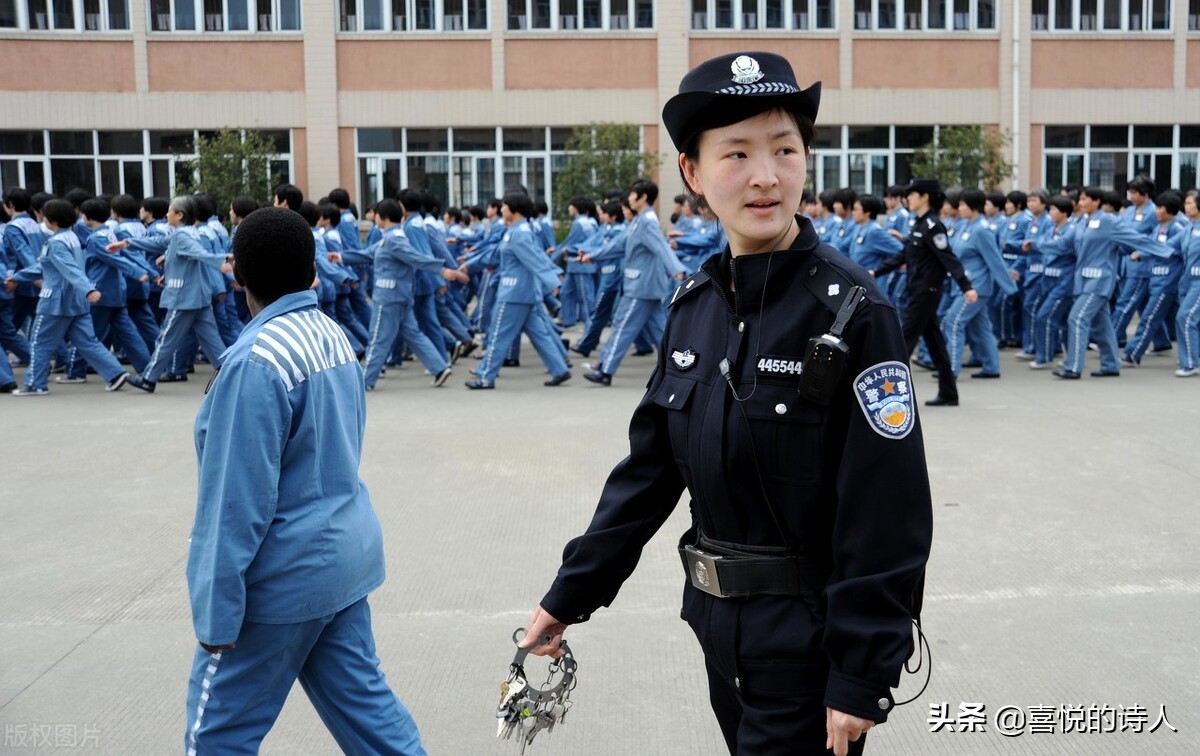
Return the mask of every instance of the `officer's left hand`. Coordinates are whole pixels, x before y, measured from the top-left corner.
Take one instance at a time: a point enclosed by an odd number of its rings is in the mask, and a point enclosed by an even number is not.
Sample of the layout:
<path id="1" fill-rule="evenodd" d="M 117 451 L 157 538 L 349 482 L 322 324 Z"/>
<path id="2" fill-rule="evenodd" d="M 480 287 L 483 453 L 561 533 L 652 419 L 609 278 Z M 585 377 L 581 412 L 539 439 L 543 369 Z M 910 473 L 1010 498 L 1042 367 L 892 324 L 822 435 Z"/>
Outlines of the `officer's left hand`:
<path id="1" fill-rule="evenodd" d="M 674 280 L 677 281 L 681 281 L 685 278 L 686 274 L 684 272 L 680 272 L 676 274 L 675 273 Z"/>
<path id="2" fill-rule="evenodd" d="M 525 637 L 517 646 L 521 648 L 529 648 L 531 653 L 538 656 L 551 656 L 555 658 L 562 656 L 561 644 L 567 627 L 566 623 L 561 622 L 539 605 L 527 623 Z M 551 640 L 547 643 L 534 647 L 537 640 L 548 635 Z"/>
<path id="3" fill-rule="evenodd" d="M 968 304 L 975 304 L 978 300 L 978 294 L 974 288 L 967 290 L 964 294 L 964 301 Z"/>
<path id="4" fill-rule="evenodd" d="M 219 269 L 221 273 L 231 273 L 233 270 L 233 266 L 229 263 L 223 263 Z"/>
<path id="5" fill-rule="evenodd" d="M 848 742 L 855 742 L 874 725 L 872 721 L 841 712 L 827 707 L 827 734 L 826 749 L 831 749 L 836 756 L 847 756 L 848 750 Z"/>

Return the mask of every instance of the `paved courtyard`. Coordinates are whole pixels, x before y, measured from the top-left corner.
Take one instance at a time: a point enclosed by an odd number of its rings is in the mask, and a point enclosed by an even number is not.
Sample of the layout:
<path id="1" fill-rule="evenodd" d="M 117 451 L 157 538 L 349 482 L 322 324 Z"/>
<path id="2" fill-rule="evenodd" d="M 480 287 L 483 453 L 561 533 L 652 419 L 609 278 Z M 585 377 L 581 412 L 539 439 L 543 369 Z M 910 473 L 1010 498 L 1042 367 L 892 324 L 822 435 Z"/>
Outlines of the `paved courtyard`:
<path id="1" fill-rule="evenodd" d="M 1005 352 L 1002 381 L 961 381 L 962 407 L 922 412 L 933 488 L 935 539 L 927 580 L 924 626 L 932 647 L 933 677 L 926 691 L 869 736 L 869 754 L 1196 754 L 1200 745 L 1200 381 L 1173 378 L 1174 358 L 1150 358 L 1118 379 L 1064 383 L 1016 362 Z M 191 423 L 210 371 L 203 366 L 188 384 L 163 385 L 153 397 L 128 388 L 109 396 L 98 379 L 35 399 L 0 398 L 0 753 L 170 754 L 182 750 L 186 678 L 194 645 L 183 575 L 196 486 Z M 380 656 L 393 687 L 412 710 L 431 754 L 516 754 L 517 743 L 495 740 L 494 707 L 513 649 L 508 636 L 524 622 L 552 578 L 566 540 L 586 526 L 609 468 L 625 454 L 627 421 L 652 366 L 648 359 L 630 357 L 608 390 L 576 379 L 558 389 L 544 389 L 540 364 L 527 346 L 524 367 L 504 371 L 493 393 L 463 390 L 468 365 L 461 362 L 447 387 L 433 390 L 418 366 L 391 372 L 370 397 L 363 475 L 383 524 L 390 577 L 371 600 Z M 574 710 L 563 727 L 534 741 L 532 754 L 718 754 L 724 747 L 707 705 L 700 651 L 678 613 L 683 576 L 673 544 L 685 526 L 686 508 L 679 506 L 614 604 L 568 634 L 580 665 Z M 326 754 L 338 751 L 298 686 L 262 750 L 268 754 Z M 917 693 L 925 670 L 904 680 L 898 699 Z M 933 379 L 917 371 L 917 391 L 933 397 Z"/>

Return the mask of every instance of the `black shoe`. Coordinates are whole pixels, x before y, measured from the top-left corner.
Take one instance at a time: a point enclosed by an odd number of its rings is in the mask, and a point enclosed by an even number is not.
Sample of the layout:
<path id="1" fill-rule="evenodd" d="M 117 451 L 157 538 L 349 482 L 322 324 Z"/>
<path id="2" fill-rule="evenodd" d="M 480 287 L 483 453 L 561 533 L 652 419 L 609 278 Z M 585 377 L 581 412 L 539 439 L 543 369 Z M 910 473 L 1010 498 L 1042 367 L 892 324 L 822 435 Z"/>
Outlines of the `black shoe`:
<path id="1" fill-rule="evenodd" d="M 932 363 L 919 360 L 914 360 L 912 364 L 923 369 L 931 371 L 936 370 L 936 366 Z"/>
<path id="2" fill-rule="evenodd" d="M 167 373 L 159 380 L 165 383 L 184 382 L 188 381 L 188 374 L 178 374 L 178 375 Z"/>
<path id="3" fill-rule="evenodd" d="M 1172 350 L 1172 346 L 1167 346 L 1162 348 L 1154 347 L 1151 350 L 1151 354 L 1164 354 Z"/>
<path id="4" fill-rule="evenodd" d="M 963 363 L 962 367 L 969 368 L 981 368 L 982 366 L 981 362 L 973 360 L 969 362 Z"/>
<path id="5" fill-rule="evenodd" d="M 511 359 L 505 359 L 502 364 L 502 367 L 520 367 L 520 363 L 519 360 Z"/>
<path id="6" fill-rule="evenodd" d="M 444 384 L 451 374 L 451 368 L 447 367 L 433 377 L 432 384 L 433 387 L 440 387 Z"/>
<path id="7" fill-rule="evenodd" d="M 1053 373 L 1054 376 L 1062 379 L 1073 380 L 1081 379 L 1080 373 L 1068 370 L 1064 368 Z"/>
<path id="8" fill-rule="evenodd" d="M 466 342 L 461 342 L 459 350 L 459 358 L 465 357 L 470 355 L 478 348 L 479 344 L 473 340 Z"/>
<path id="9" fill-rule="evenodd" d="M 574 346 L 570 346 L 572 347 L 568 347 L 569 351 L 577 354 L 585 358 L 589 357 L 591 353 L 591 350 L 581 350 Z"/>
<path id="10" fill-rule="evenodd" d="M 585 373 L 583 377 L 591 383 L 607 386 L 611 385 L 612 376 L 601 371 L 595 371 L 593 372 Z"/>
<path id="11" fill-rule="evenodd" d="M 489 384 L 477 379 L 477 380 L 465 382 L 465 386 L 469 389 L 474 390 L 489 390 L 494 389 L 494 384 Z"/>
<path id="12" fill-rule="evenodd" d="M 186 372 L 188 374 L 193 374 L 195 373 L 195 369 L 194 364 L 193 366 L 189 366 Z"/>
<path id="13" fill-rule="evenodd" d="M 974 379 L 997 379 L 1001 377 L 999 373 L 989 373 L 982 371 L 972 373 L 970 377 Z"/>
<path id="14" fill-rule="evenodd" d="M 156 383 L 145 379 L 139 375 L 132 375 L 127 380 L 128 384 L 149 393 L 153 393 L 156 387 Z"/>
<path id="15" fill-rule="evenodd" d="M 560 385 L 568 380 L 573 376 L 569 371 L 557 376 L 556 376 L 544 382 L 544 386 L 551 387 Z"/>
<path id="16" fill-rule="evenodd" d="M 13 382 L 14 383 L 7 383 L 0 387 L 0 393 L 10 393 L 18 389 L 19 387 L 17 383 Z"/>
<path id="17" fill-rule="evenodd" d="M 1101 377 L 1119 377 L 1120 373 L 1119 371 L 1108 371 L 1099 370 L 1090 372 L 1090 376 L 1098 378 Z"/>
<path id="18" fill-rule="evenodd" d="M 118 390 L 124 386 L 130 377 L 130 375 L 126 372 L 122 372 L 117 376 L 106 384 L 106 391 L 112 392 Z"/>
<path id="19" fill-rule="evenodd" d="M 560 339 L 564 349 L 569 349 L 570 347 L 570 341 L 569 339 L 564 337 L 564 338 Z"/>
<path id="20" fill-rule="evenodd" d="M 956 398 L 947 398 L 940 396 L 938 396 L 925 402 L 925 406 L 958 406 L 960 401 Z"/>

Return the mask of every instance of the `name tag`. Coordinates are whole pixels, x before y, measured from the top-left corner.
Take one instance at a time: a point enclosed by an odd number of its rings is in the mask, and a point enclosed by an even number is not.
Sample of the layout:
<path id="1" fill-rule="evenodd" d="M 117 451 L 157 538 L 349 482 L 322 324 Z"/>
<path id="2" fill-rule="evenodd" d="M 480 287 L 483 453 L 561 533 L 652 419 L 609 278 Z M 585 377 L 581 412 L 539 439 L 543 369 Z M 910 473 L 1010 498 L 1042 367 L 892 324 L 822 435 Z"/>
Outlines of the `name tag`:
<path id="1" fill-rule="evenodd" d="M 1100 228 L 1101 223 L 1098 219 L 1096 220 L 1089 221 L 1088 226 L 1089 229 L 1096 229 Z"/>
<path id="2" fill-rule="evenodd" d="M 1037 234 L 1038 232 L 1038 226 L 1033 224 L 1030 228 L 1030 233 L 1033 234 Z"/>
<path id="3" fill-rule="evenodd" d="M 385 289 L 395 289 L 397 286 L 397 281 L 394 279 L 376 279 L 374 283 L 376 288 Z"/>
<path id="4" fill-rule="evenodd" d="M 613 265 L 608 265 L 602 266 L 601 271 L 602 274 L 610 274 L 616 271 L 616 264 Z"/>
<path id="5" fill-rule="evenodd" d="M 1016 230 L 1017 228 L 1017 223 L 1015 222 L 1011 222 L 1008 226 L 1009 230 Z"/>
<path id="6" fill-rule="evenodd" d="M 1135 215 L 1134 219 L 1138 222 L 1142 221 L 1144 217 L 1144 215 L 1139 213 Z"/>
<path id="7" fill-rule="evenodd" d="M 1190 272 L 1192 277 L 1200 277 L 1200 266 L 1192 267 Z"/>
<path id="8" fill-rule="evenodd" d="M 757 372 L 767 374 L 800 375 L 802 371 L 802 360 L 794 357 L 778 357 L 767 355 L 759 355 L 756 366 Z"/>
<path id="9" fill-rule="evenodd" d="M 1164 233 L 1160 234 L 1159 234 L 1157 238 L 1158 242 L 1163 243 L 1167 242 L 1167 235 Z"/>
<path id="10" fill-rule="evenodd" d="M 865 237 L 866 236 L 859 236 L 855 239 L 856 244 L 862 245 L 864 241 Z"/>
<path id="11" fill-rule="evenodd" d="M 636 279 L 640 277 L 641 271 L 637 269 L 625 269 L 625 277 L 628 279 Z"/>
<path id="12" fill-rule="evenodd" d="M 1010 261 L 1014 261 L 1018 259 L 1018 255 L 1015 253 L 1002 253 L 1003 259 Z"/>
<path id="13" fill-rule="evenodd" d="M 965 241 L 969 240 L 970 236 L 970 232 L 964 232 L 962 236 L 963 241 Z"/>
<path id="14" fill-rule="evenodd" d="M 1038 264 L 1031 264 L 1029 267 L 1029 273 L 1041 273 L 1045 271 L 1044 265 Z"/>
<path id="15" fill-rule="evenodd" d="M 1151 269 L 1152 275 L 1160 277 L 1169 275 L 1172 269 L 1168 266 L 1156 266 Z"/>
<path id="16" fill-rule="evenodd" d="M 1044 275 L 1051 278 L 1057 278 L 1062 276 L 1063 272 L 1061 269 L 1057 268 L 1047 267 L 1044 271 Z"/>

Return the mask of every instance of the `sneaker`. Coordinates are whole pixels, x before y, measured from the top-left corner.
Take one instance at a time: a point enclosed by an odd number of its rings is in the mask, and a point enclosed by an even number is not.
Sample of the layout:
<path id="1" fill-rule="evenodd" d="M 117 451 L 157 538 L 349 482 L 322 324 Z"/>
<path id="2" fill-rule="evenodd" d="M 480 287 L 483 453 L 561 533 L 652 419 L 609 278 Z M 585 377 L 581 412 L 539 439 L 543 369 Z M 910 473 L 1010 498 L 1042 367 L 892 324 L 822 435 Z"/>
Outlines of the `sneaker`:
<path id="1" fill-rule="evenodd" d="M 970 378 L 977 379 L 996 379 L 1000 378 L 1000 373 L 989 373 L 981 370 L 971 374 Z"/>
<path id="2" fill-rule="evenodd" d="M 188 382 L 188 376 L 186 373 L 178 375 L 167 373 L 159 380 L 165 383 L 184 382 Z"/>
<path id="3" fill-rule="evenodd" d="M 112 392 L 118 390 L 124 386 L 130 377 L 127 372 L 122 372 L 117 376 L 106 384 L 106 391 Z"/>
<path id="4" fill-rule="evenodd" d="M 1134 368 L 1138 367 L 1138 364 L 1128 357 L 1122 354 L 1119 361 L 1122 367 Z"/>
<path id="5" fill-rule="evenodd" d="M 1174 372 L 1175 376 L 1180 378 L 1189 377 L 1200 375 L 1200 368 L 1195 368 L 1187 369 L 1181 368 Z"/>
<path id="6" fill-rule="evenodd" d="M 551 387 L 560 385 L 568 380 L 573 376 L 569 371 L 557 376 L 556 376 L 544 382 L 544 386 Z"/>
<path id="7" fill-rule="evenodd" d="M 60 384 L 82 384 L 87 382 L 86 377 L 74 377 L 67 375 L 61 375 L 55 378 L 55 383 Z"/>
<path id="8" fill-rule="evenodd" d="M 444 384 L 451 374 L 451 368 L 447 367 L 437 374 L 433 379 L 431 385 L 434 387 L 440 387 Z"/>
<path id="9" fill-rule="evenodd" d="M 1031 362 L 1035 360 L 1036 356 L 1033 354 L 1026 352 L 1022 351 L 1013 355 L 1016 360 Z"/>
<path id="10" fill-rule="evenodd" d="M 579 355 L 582 357 L 587 358 L 591 355 L 591 350 L 581 350 L 575 346 L 569 347 L 569 351 Z"/>
<path id="11" fill-rule="evenodd" d="M 612 376 L 603 372 L 598 370 L 596 370 L 585 373 L 583 377 L 588 381 L 600 385 L 607 386 L 611 385 Z"/>
<path id="12" fill-rule="evenodd" d="M 479 342 L 471 341 L 461 343 L 460 354 L 460 358 L 471 355 L 479 346 Z"/>
<path id="13" fill-rule="evenodd" d="M 486 383 L 481 380 L 467 381 L 465 385 L 468 389 L 475 390 L 489 390 L 494 389 L 494 384 Z"/>
<path id="14" fill-rule="evenodd" d="M 1029 368 L 1035 370 L 1041 370 L 1048 369 L 1052 367 L 1051 363 L 1045 362 L 1039 362 L 1035 361 L 1028 364 Z"/>
<path id="15" fill-rule="evenodd" d="M 153 393 L 156 387 L 156 383 L 152 381 L 149 381 L 139 375 L 132 375 L 127 378 L 126 382 L 130 385 L 135 387 L 148 393 Z"/>
<path id="16" fill-rule="evenodd" d="M 516 368 L 521 366 L 519 360 L 506 358 L 502 363 L 502 367 L 509 367 Z"/>
<path id="17" fill-rule="evenodd" d="M 49 391 L 43 388 L 37 389 L 26 386 L 11 391 L 11 395 L 20 397 L 37 396 L 41 396 L 48 395 Z"/>
<path id="18" fill-rule="evenodd" d="M 1072 380 L 1078 380 L 1080 377 L 1080 373 L 1068 370 L 1065 367 L 1059 370 L 1054 372 L 1053 375 L 1061 379 Z"/>

